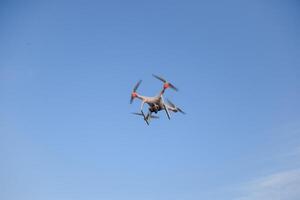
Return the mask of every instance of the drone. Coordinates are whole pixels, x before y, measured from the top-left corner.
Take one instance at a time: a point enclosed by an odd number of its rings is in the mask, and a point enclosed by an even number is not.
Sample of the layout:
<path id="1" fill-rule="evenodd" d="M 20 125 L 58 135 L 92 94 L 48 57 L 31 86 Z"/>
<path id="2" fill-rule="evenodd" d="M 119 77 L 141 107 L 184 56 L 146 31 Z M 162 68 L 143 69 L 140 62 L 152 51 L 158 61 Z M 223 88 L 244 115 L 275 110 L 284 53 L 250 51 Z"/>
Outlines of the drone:
<path id="1" fill-rule="evenodd" d="M 173 84 L 169 82 L 165 79 L 159 76 L 152 74 L 155 78 L 163 82 L 163 87 L 161 91 L 160 91 L 158 95 L 149 97 L 150 96 L 144 96 L 137 93 L 137 90 L 140 85 L 142 81 L 143 80 L 139 80 L 134 87 L 131 94 L 130 101 L 131 105 L 136 98 L 141 100 L 142 101 L 140 109 L 140 112 L 137 112 L 131 113 L 137 115 L 142 116 L 147 125 L 149 125 L 150 120 L 159 118 L 159 117 L 155 115 L 151 115 L 154 113 L 156 114 L 160 111 L 165 111 L 166 114 L 168 119 L 170 120 L 170 111 L 175 113 L 179 112 L 183 114 L 185 114 L 185 112 L 174 104 L 173 104 L 168 98 L 166 103 L 164 100 L 164 94 L 167 89 L 173 89 L 174 91 L 178 91 L 178 87 L 177 89 Z M 146 116 L 143 110 L 145 104 L 148 104 L 148 114 L 147 112 Z"/>

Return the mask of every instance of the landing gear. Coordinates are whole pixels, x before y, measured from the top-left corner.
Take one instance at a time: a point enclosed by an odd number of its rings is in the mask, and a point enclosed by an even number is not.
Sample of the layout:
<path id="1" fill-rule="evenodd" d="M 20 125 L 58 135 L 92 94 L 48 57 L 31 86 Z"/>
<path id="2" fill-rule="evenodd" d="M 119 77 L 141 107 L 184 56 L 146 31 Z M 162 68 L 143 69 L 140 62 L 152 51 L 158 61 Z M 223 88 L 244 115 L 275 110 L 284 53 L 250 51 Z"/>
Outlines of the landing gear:
<path id="1" fill-rule="evenodd" d="M 142 110 L 141 109 L 142 116 L 143 114 L 144 119 L 147 124 L 148 125 L 149 125 L 148 118 L 147 120 L 148 116 L 147 118 Z"/>

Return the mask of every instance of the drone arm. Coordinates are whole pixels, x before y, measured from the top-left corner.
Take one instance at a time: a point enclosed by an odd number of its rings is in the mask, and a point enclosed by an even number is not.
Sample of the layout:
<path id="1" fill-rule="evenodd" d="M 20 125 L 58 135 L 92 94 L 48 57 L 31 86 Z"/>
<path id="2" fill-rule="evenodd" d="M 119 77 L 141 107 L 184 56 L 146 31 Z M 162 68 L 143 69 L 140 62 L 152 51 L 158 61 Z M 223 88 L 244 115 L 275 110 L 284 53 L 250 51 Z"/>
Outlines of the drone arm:
<path id="1" fill-rule="evenodd" d="M 161 97 L 164 93 L 166 89 L 164 88 L 163 88 L 160 93 L 160 95 Z"/>

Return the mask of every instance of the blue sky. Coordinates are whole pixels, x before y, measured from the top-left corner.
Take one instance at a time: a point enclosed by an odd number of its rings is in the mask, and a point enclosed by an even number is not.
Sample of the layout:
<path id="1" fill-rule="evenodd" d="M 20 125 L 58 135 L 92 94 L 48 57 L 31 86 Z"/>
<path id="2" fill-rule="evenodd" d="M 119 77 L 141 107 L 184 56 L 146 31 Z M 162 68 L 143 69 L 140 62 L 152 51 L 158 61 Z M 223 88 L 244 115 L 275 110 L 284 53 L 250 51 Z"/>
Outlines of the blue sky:
<path id="1" fill-rule="evenodd" d="M 295 0 L 279 1 L 126 1 L 1 1 L 0 6 L 0 161 L 0 199 L 11 200 L 66 200 L 101 199 L 110 200 L 217 199 L 261 200 L 278 199 L 295 200 L 300 194 L 300 105 L 300 37 L 299 14 L 300 4 Z M 139 79 L 144 79 L 138 91 L 146 95 L 155 95 L 163 85 L 152 77 L 152 73 L 164 76 L 179 88 L 179 92 L 167 91 L 166 96 L 185 110 L 188 115 L 172 114 L 172 120 L 168 121 L 163 114 L 148 127 L 141 118 L 129 114 L 139 110 L 139 101 L 130 106 L 129 98 L 132 88 Z"/>

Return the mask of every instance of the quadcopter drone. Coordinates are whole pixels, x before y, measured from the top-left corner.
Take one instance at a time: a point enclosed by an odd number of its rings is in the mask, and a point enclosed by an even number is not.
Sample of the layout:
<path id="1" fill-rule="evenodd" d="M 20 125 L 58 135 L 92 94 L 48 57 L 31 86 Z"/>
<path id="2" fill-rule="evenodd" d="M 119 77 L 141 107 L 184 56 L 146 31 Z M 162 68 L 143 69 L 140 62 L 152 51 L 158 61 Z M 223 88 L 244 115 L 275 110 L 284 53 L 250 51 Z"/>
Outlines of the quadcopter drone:
<path id="1" fill-rule="evenodd" d="M 178 90 L 174 85 L 167 81 L 163 78 L 153 74 L 153 76 L 164 83 L 162 89 L 158 95 L 152 97 L 144 96 L 141 95 L 136 92 L 142 81 L 142 80 L 138 81 L 136 85 L 135 85 L 131 94 L 130 103 L 131 105 L 135 98 L 139 99 L 142 101 L 140 109 L 140 113 L 132 113 L 143 117 L 148 126 L 151 119 L 159 118 L 157 117 L 159 116 L 152 115 L 153 113 L 157 114 L 160 111 L 164 110 L 169 120 L 170 120 L 170 115 L 169 111 L 176 112 L 174 113 L 179 112 L 183 114 L 185 114 L 185 112 L 174 104 L 169 100 L 167 98 L 167 104 L 164 100 L 163 96 L 165 92 L 165 90 L 169 88 L 178 91 Z M 148 112 L 146 116 L 143 110 L 143 109 L 145 103 L 149 105 Z"/>

